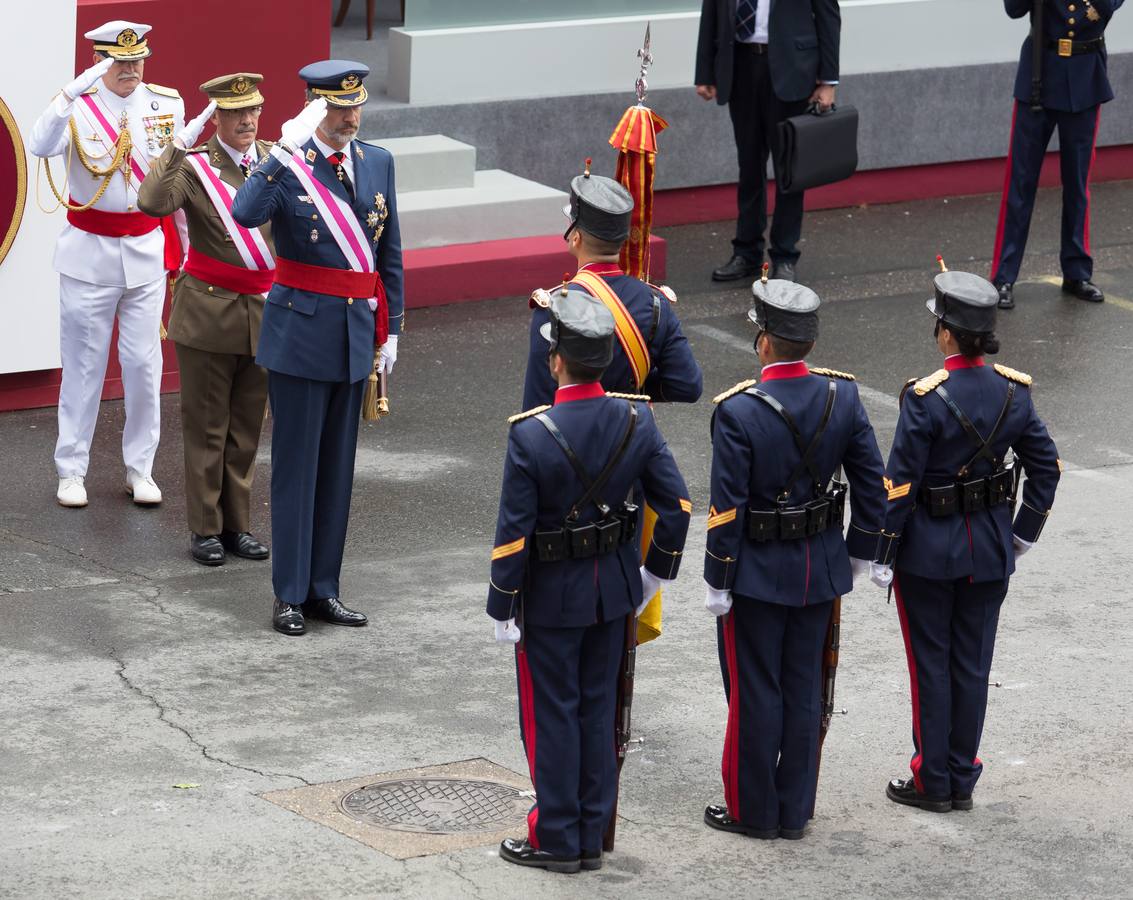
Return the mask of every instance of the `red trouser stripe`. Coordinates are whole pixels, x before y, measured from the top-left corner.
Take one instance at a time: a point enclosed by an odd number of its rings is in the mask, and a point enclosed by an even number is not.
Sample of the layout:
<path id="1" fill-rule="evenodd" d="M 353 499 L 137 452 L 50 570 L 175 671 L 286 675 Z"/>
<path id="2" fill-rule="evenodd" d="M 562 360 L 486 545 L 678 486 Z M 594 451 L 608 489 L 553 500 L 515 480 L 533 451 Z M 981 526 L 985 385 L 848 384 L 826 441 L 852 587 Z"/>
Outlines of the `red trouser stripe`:
<path id="1" fill-rule="evenodd" d="M 924 793 L 920 775 L 921 759 L 921 745 L 919 691 L 916 661 L 911 642 L 908 619 L 899 584 L 899 577 L 895 574 L 893 582 L 894 594 L 896 598 L 899 619 L 906 652 L 910 677 L 912 708 L 912 722 L 917 751 L 910 764 L 917 792 Z"/>
<path id="2" fill-rule="evenodd" d="M 1096 159 L 1096 146 L 1097 136 L 1100 124 L 1100 115 L 1101 105 L 1097 107 L 1090 163 L 1087 172 L 1085 185 L 1086 201 L 1086 207 L 1083 230 L 1083 243 L 1086 254 L 1091 256 L 1090 241 L 1090 212 L 1091 202 L 1090 179 Z"/>
<path id="3" fill-rule="evenodd" d="M 739 753 L 740 703 L 740 686 L 735 638 L 735 614 L 734 609 L 726 615 L 723 629 L 726 661 L 730 686 L 728 715 L 722 761 L 722 778 L 724 785 L 725 803 L 732 819 L 741 820 L 738 784 Z"/>
<path id="4" fill-rule="evenodd" d="M 525 748 L 529 769 L 529 775 L 537 794 L 536 775 L 536 728 L 533 690 L 531 674 L 525 650 L 517 644 L 516 657 L 519 678 L 520 710 Z M 527 815 L 529 831 L 528 840 L 534 849 L 539 849 L 539 843 L 536 832 L 538 817 L 537 801 Z"/>
<path id="5" fill-rule="evenodd" d="M 991 270 L 990 279 L 995 280 L 1000 265 L 1004 235 L 1005 222 L 1012 176 L 1013 162 L 1013 148 L 1019 104 L 1016 100 L 1013 111 L 1008 154 L 1006 160 L 1004 182 Z"/>

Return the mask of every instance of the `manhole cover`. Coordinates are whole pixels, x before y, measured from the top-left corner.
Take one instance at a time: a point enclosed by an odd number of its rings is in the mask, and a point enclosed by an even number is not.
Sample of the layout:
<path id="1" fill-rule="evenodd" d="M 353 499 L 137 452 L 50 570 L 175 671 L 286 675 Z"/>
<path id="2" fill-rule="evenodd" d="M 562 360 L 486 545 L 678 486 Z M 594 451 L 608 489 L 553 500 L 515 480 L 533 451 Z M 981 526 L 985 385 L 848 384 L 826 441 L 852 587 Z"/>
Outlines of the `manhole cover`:
<path id="1" fill-rule="evenodd" d="M 391 830 L 432 834 L 456 834 L 481 831 L 496 832 L 523 821 L 531 805 L 531 794 L 507 784 L 485 780 L 428 777 L 383 781 L 354 790 L 344 796 L 338 804 L 344 813 L 357 821 Z"/>

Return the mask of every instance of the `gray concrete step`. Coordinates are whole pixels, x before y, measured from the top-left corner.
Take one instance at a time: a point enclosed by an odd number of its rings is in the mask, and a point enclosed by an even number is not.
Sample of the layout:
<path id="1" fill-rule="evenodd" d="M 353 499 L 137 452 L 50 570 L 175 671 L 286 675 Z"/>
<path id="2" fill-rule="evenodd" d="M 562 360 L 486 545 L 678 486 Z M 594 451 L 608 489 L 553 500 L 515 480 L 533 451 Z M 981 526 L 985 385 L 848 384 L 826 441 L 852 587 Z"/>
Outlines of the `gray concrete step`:
<path id="1" fill-rule="evenodd" d="M 473 187 L 476 167 L 476 148 L 443 135 L 435 134 L 421 136 L 364 140 L 369 144 L 385 148 L 394 156 L 396 171 L 396 185 L 399 198 L 408 193 L 417 191 Z"/>

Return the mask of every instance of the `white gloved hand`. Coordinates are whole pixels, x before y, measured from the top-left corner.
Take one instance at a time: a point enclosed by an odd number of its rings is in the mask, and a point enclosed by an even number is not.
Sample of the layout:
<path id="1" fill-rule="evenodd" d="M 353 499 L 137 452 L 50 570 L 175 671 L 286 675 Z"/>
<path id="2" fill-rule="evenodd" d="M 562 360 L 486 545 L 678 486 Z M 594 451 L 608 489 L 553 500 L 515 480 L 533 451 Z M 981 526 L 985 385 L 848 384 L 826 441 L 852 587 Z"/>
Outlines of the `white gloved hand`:
<path id="1" fill-rule="evenodd" d="M 876 562 L 870 562 L 869 566 L 870 580 L 880 588 L 887 589 L 893 581 L 894 573 L 892 567 L 882 565 Z"/>
<path id="2" fill-rule="evenodd" d="M 1016 561 L 1027 552 L 1030 548 L 1034 546 L 1034 542 L 1027 541 L 1015 535 L 1013 535 L 1014 556 Z"/>
<path id="3" fill-rule="evenodd" d="M 71 82 L 63 88 L 63 93 L 69 101 L 73 101 L 89 89 L 104 76 L 114 63 L 113 58 L 108 57 L 93 65 L 81 73 Z"/>
<path id="4" fill-rule="evenodd" d="M 175 136 L 175 142 L 181 149 L 187 149 L 195 145 L 206 124 L 217 107 L 216 101 L 211 101 L 197 117 L 189 121 L 185 125 Z"/>
<path id="5" fill-rule="evenodd" d="M 505 621 L 497 620 L 493 620 L 494 626 L 494 638 L 498 643 L 515 644 L 520 640 L 521 632 L 519 628 L 516 624 L 515 619 L 512 618 Z"/>
<path id="6" fill-rule="evenodd" d="M 705 602 L 705 607 L 708 612 L 717 617 L 727 614 L 730 610 L 732 606 L 732 600 L 731 591 L 727 590 L 718 590 L 708 584 Z"/>
<path id="7" fill-rule="evenodd" d="M 635 609 L 635 617 L 640 617 L 652 599 L 666 582 L 658 578 L 642 565 L 639 571 L 642 584 L 642 594 L 643 598 L 641 604 Z"/>
<path id="8" fill-rule="evenodd" d="M 294 151 L 306 143 L 314 134 L 325 116 L 327 108 L 327 103 L 325 99 L 320 97 L 307 105 L 296 117 L 285 122 L 281 129 L 281 143 L 287 146 L 289 150 Z"/>
<path id="9" fill-rule="evenodd" d="M 386 343 L 381 346 L 378 365 L 378 371 L 390 374 L 397 358 L 398 335 L 389 335 Z"/>
<path id="10" fill-rule="evenodd" d="M 869 574 L 870 568 L 870 562 L 859 558 L 850 557 L 850 562 L 853 580 L 857 580 L 860 576 Z"/>

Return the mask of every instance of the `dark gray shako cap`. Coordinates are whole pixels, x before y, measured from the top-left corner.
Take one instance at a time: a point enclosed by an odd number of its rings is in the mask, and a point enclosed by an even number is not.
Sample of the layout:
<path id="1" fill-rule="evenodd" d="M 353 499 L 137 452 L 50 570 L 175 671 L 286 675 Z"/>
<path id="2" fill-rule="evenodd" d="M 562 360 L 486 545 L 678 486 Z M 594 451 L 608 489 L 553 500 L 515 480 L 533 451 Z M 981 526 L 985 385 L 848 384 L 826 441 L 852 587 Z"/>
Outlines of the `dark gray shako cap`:
<path id="1" fill-rule="evenodd" d="M 943 271 L 934 277 L 935 297 L 926 302 L 927 309 L 943 323 L 951 328 L 976 334 L 988 334 L 994 332 L 997 319 L 998 292 L 991 282 L 980 276 L 970 273 L 958 271 Z"/>
<path id="2" fill-rule="evenodd" d="M 541 327 L 540 333 L 550 344 L 550 349 L 578 364 L 601 369 L 608 367 L 613 358 L 615 335 L 615 322 L 612 314 L 600 300 L 581 290 L 570 288 L 564 293 L 557 289 L 552 292 L 549 307 L 550 321 Z"/>
<path id="3" fill-rule="evenodd" d="M 570 203 L 562 210 L 571 223 L 564 234 L 564 238 L 576 227 L 600 240 L 620 243 L 629 238 L 634 201 L 627 189 L 616 180 L 603 176 L 589 175 L 589 160 L 586 173 L 575 177 L 571 183 Z"/>
<path id="4" fill-rule="evenodd" d="M 818 318 L 817 311 L 821 303 L 820 299 L 814 291 L 804 285 L 784 280 L 774 279 L 769 281 L 756 280 L 752 288 L 754 302 L 748 316 L 758 329 L 784 339 L 803 343 L 815 341 L 818 335 Z"/>

